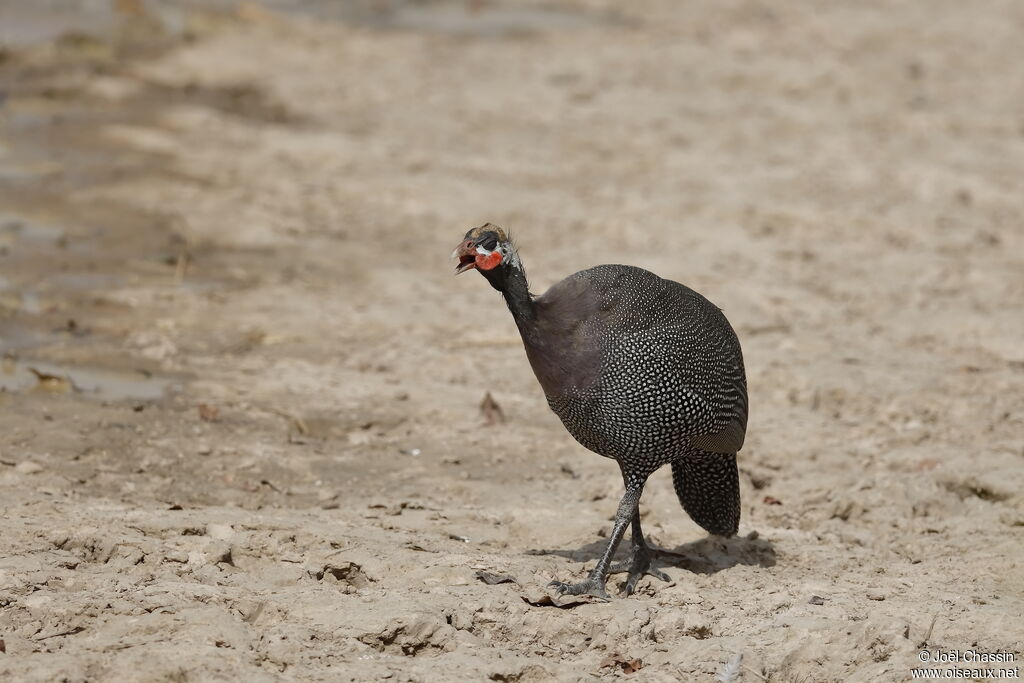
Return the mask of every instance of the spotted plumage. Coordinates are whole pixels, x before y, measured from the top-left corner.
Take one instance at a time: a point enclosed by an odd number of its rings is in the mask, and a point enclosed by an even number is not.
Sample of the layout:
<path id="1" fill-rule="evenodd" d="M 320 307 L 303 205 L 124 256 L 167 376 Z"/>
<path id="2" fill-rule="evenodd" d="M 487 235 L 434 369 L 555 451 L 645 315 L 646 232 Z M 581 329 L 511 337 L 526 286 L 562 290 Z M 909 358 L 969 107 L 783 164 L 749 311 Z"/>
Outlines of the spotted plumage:
<path id="1" fill-rule="evenodd" d="M 633 557 L 626 588 L 628 594 L 643 573 L 665 576 L 650 566 L 650 550 L 644 542 L 637 509 L 644 482 L 656 469 L 671 462 L 675 490 L 686 512 L 708 532 L 727 536 L 736 533 L 740 512 L 736 453 L 743 445 L 747 419 L 747 392 L 739 340 L 721 311 L 694 290 L 636 267 L 607 264 L 573 274 L 539 297 L 531 296 L 518 253 L 501 229 L 487 224 L 470 231 L 458 249 L 460 272 L 475 266 L 504 297 L 520 331 L 528 358 L 551 406 L 572 436 L 587 448 L 619 463 L 626 489 L 607 548 L 588 580 L 576 585 L 556 584 L 566 592 L 605 595 L 604 583 L 612 555 L 627 526 L 632 524 Z M 489 261 L 481 261 L 480 251 L 496 255 Z"/>

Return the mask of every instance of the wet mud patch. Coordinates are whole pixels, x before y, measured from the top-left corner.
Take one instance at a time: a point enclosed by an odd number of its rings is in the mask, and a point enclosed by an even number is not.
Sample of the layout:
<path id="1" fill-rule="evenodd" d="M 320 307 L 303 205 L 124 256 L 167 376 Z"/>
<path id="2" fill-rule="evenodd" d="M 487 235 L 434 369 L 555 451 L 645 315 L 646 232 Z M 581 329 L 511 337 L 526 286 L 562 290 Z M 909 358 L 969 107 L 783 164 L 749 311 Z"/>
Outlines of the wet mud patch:
<path id="1" fill-rule="evenodd" d="M 415 32 L 460 38 L 499 39 L 578 31 L 605 26 L 626 26 L 631 23 L 625 16 L 612 10 L 586 8 L 573 3 L 524 3 L 506 0 L 475 0 L 468 2 L 453 0 L 391 0 L 384 2 L 373 0 L 353 0 L 339 4 L 328 0 L 268 0 L 262 4 L 268 9 L 291 16 L 331 21 L 382 31 Z"/>
<path id="2" fill-rule="evenodd" d="M 1019 650 L 1020 577 L 995 566 L 1020 558 L 1019 435 L 1019 236 L 1009 228 L 975 245 L 970 236 L 1022 223 L 1004 183 L 1021 167 L 1010 64 L 1020 64 L 1019 9 L 963 14 L 918 32 L 923 6 L 775 7 L 768 15 L 741 3 L 616 5 L 638 21 L 622 32 L 589 3 L 347 3 L 289 0 L 243 5 L 223 0 L 220 25 L 168 30 L 170 53 L 83 34 L 6 56 L 0 123 L 0 344 L 19 368 L 46 361 L 33 386 L 0 393 L 0 505 L 5 521 L 0 566 L 0 679 L 121 678 L 145 665 L 155 678 L 342 678 L 412 680 L 590 680 L 641 668 L 651 680 L 710 680 L 740 653 L 743 678 L 901 680 L 912 662 L 912 645 L 932 636 L 952 646 Z M 501 299 L 481 281 L 454 280 L 446 255 L 466 227 L 505 216 L 518 233 L 537 289 L 590 264 L 626 261 L 695 286 L 729 311 L 748 356 L 753 419 L 740 462 L 757 493 L 744 496 L 743 535 L 756 528 L 767 541 L 720 545 L 688 520 L 664 476 L 647 485 L 642 519 L 652 542 L 687 557 L 656 562 L 674 581 L 645 584 L 630 598 L 563 609 L 526 604 L 520 594 L 554 579 L 581 578 L 605 544 L 592 533 L 608 523 L 622 486 L 615 464 L 582 451 L 547 409 Z M 189 379 L 156 399 L 90 400 L 69 388 L 78 369 Z M 364 8 L 390 15 L 380 27 L 325 17 Z M 751 223 L 772 215 L 792 216 L 800 229 L 757 230 Z M 486 585 L 478 570 L 522 582 Z M 956 201 L 955 225 L 939 214 Z M 174 8 L 147 0 L 118 5 Z"/>
<path id="3" fill-rule="evenodd" d="M 177 84 L 163 84 L 144 77 L 137 66 L 183 46 L 195 38 L 164 13 L 152 11 L 148 3 L 131 3 L 124 5 L 131 8 L 110 19 L 115 28 L 90 34 L 67 32 L 49 44 L 32 45 L 16 50 L 7 48 L 0 62 L 0 132 L 6 145 L 0 155 L 0 177 L 10 181 L 11 189 L 36 193 L 43 184 L 52 192 L 69 192 L 114 181 L 157 174 L 180 174 L 172 162 L 177 151 L 124 144 L 111 132 L 121 126 L 138 126 L 160 131 L 166 112 L 185 107 L 207 110 L 256 125 L 306 125 L 306 118 L 251 81 L 206 86 L 197 79 Z M 219 23 L 210 12 L 176 6 L 168 8 L 173 15 L 208 17 L 192 23 L 210 30 Z"/>
<path id="4" fill-rule="evenodd" d="M 132 371 L 64 366 L 45 362 L 15 359 L 9 356 L 0 361 L 0 392 L 20 392 L 31 391 L 57 393 L 68 393 L 90 399 L 103 400 L 141 400 L 148 401 L 160 399 L 174 383 L 173 379 L 161 377 L 147 371 Z"/>
<path id="5" fill-rule="evenodd" d="M 601 14 L 569 6 L 547 5 L 532 6 L 509 2 L 448 2 L 444 1 L 416 2 L 405 0 L 383 4 L 373 3 L 350 3 L 338 17 L 344 21 L 381 30 L 413 31 L 487 39 L 521 37 L 542 33 L 571 31 L 611 24 L 624 24 L 624 18 L 610 12 Z"/>
<path id="6" fill-rule="evenodd" d="M 306 118 L 276 99 L 256 84 L 245 82 L 222 86 L 208 86 L 193 82 L 178 86 L 159 84 L 149 82 L 137 95 L 139 102 L 143 102 L 154 112 L 171 106 L 182 105 L 203 107 L 256 123 L 288 125 L 293 126 L 309 122 Z"/>

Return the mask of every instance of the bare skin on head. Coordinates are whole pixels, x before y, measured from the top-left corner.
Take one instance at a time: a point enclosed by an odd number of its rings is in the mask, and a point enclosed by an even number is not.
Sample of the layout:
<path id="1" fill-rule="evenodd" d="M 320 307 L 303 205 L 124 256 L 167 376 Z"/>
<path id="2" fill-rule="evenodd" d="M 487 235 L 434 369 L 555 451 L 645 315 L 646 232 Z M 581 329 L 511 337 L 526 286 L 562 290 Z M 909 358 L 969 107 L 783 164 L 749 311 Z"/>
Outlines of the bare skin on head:
<path id="1" fill-rule="evenodd" d="M 651 473 L 667 463 L 672 466 L 674 487 L 685 511 L 708 532 L 729 537 L 737 532 L 740 513 L 739 486 L 736 453 L 743 445 L 747 419 L 746 381 L 740 346 L 733 330 L 719 309 L 695 291 L 636 267 L 617 265 L 598 266 L 569 276 L 538 297 L 532 295 L 517 251 L 501 228 L 489 223 L 468 231 L 452 255 L 460 260 L 455 273 L 476 269 L 501 293 L 519 329 L 528 358 L 551 407 L 574 438 L 588 449 L 618 462 L 626 490 L 620 502 L 607 546 L 586 580 L 578 583 L 552 582 L 560 592 L 608 597 L 605 587 L 608 573 L 627 572 L 625 594 L 632 594 L 640 577 L 648 574 L 667 581 L 668 576 L 651 565 L 655 552 L 644 540 L 638 509 L 643 487 Z M 631 527 L 632 559 L 622 567 L 612 567 L 611 560 L 627 528 Z"/>

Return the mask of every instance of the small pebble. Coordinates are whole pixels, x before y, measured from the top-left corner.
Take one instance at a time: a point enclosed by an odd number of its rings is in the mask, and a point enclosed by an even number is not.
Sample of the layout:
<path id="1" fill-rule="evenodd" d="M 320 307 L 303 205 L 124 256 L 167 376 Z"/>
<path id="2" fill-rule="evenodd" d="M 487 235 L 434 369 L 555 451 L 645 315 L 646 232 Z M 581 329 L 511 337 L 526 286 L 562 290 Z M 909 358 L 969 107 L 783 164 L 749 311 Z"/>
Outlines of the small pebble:
<path id="1" fill-rule="evenodd" d="M 824 598 L 818 595 L 814 595 L 808 600 L 809 604 L 816 605 L 824 605 Z"/>
<path id="2" fill-rule="evenodd" d="M 22 461 L 16 465 L 14 470 L 22 474 L 36 474 L 42 472 L 45 468 L 41 465 L 32 461 Z"/>
<path id="3" fill-rule="evenodd" d="M 884 594 L 877 592 L 869 592 L 865 595 L 869 600 L 878 601 L 883 601 L 886 599 Z"/>
<path id="4" fill-rule="evenodd" d="M 318 502 L 326 502 L 334 499 L 338 497 L 338 492 L 330 488 L 325 488 L 317 491 L 317 498 Z"/>
<path id="5" fill-rule="evenodd" d="M 170 550 L 165 555 L 165 562 L 187 563 L 189 560 L 189 554 L 181 550 Z"/>
<path id="6" fill-rule="evenodd" d="M 218 540 L 230 540 L 234 535 L 234 528 L 229 524 L 225 524 L 209 523 L 206 528 L 206 534 L 211 537 Z"/>

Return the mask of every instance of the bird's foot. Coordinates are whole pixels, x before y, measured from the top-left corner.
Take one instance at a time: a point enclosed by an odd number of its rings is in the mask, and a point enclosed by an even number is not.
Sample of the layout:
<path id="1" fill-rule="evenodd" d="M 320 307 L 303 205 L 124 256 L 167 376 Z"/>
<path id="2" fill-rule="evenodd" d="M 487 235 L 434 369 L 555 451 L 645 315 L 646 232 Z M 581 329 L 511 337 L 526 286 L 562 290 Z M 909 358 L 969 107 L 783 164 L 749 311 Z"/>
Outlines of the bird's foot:
<path id="1" fill-rule="evenodd" d="M 573 584 L 557 581 L 550 582 L 548 586 L 553 588 L 561 594 L 576 595 L 590 595 L 605 600 L 611 600 L 604 586 L 604 577 L 598 577 L 590 576 L 585 581 Z"/>
<path id="2" fill-rule="evenodd" d="M 616 573 L 628 573 L 623 595 L 628 596 L 634 592 L 637 582 L 645 575 L 649 575 L 666 582 L 670 581 L 669 575 L 651 565 L 654 553 L 648 547 L 636 547 L 633 551 L 633 556 L 628 564 L 624 563 L 616 565 L 609 569 L 609 574 Z"/>

